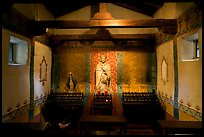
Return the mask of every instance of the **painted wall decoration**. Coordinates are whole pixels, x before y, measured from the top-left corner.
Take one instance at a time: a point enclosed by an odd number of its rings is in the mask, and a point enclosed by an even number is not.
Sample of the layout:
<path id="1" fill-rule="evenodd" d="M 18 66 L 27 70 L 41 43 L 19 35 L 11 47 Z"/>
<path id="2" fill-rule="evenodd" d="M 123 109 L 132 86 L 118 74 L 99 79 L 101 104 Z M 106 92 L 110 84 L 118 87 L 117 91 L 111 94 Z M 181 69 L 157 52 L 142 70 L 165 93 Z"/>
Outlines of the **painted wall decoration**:
<path id="1" fill-rule="evenodd" d="M 163 57 L 161 65 L 161 79 L 164 83 L 164 85 L 166 81 L 167 83 L 168 79 L 168 65 L 164 56 Z"/>
<path id="2" fill-rule="evenodd" d="M 47 81 L 47 68 L 48 70 L 46 60 L 44 55 L 43 58 L 40 64 L 40 74 L 39 72 L 40 76 L 40 83 L 41 81 L 43 86 L 44 86 L 44 82 Z"/>
<path id="3" fill-rule="evenodd" d="M 84 91 L 88 92 L 93 93 L 95 92 L 96 80 L 95 73 L 96 67 L 100 60 L 100 56 L 103 54 L 107 56 L 107 62 L 110 66 L 111 70 L 111 87 L 113 92 L 126 92 L 130 91 L 141 92 L 147 92 L 151 88 L 150 83 L 151 85 L 152 71 L 152 65 L 155 65 L 152 60 L 154 60 L 152 55 L 153 51 L 150 51 L 145 48 L 131 47 L 127 48 L 115 47 L 111 41 L 97 41 L 92 45 L 90 47 L 86 46 L 81 46 L 80 42 L 75 41 L 71 42 L 67 42 L 55 51 L 59 57 L 59 65 L 58 69 L 59 79 L 59 92 L 67 92 L 66 87 L 67 79 L 70 71 L 75 78 L 77 82 L 76 91 Z M 118 73 L 121 76 L 118 79 Z M 117 55 L 121 55 L 120 57 Z M 117 61 L 120 60 L 120 62 Z"/>
<path id="4" fill-rule="evenodd" d="M 174 39 L 174 37 L 179 37 L 187 34 L 190 33 L 196 29 L 200 28 L 202 25 L 202 10 L 197 6 L 194 7 L 187 11 L 183 14 L 177 18 L 178 32 L 175 34 L 170 34 L 164 33 L 161 31 L 160 30 L 157 34 L 157 45 L 159 45 L 163 43 L 167 43 L 166 42 Z"/>
<path id="5" fill-rule="evenodd" d="M 59 72 L 58 71 L 60 80 L 59 83 L 59 92 L 68 92 L 69 90 L 66 84 L 69 76 L 70 71 L 76 81 L 76 86 L 75 91 L 78 92 L 83 92 L 87 89 L 86 88 L 85 84 L 88 82 L 86 78 L 86 73 L 90 74 L 88 73 L 90 72 L 86 71 L 87 64 L 89 64 L 89 60 L 86 59 L 86 52 L 87 54 L 86 48 L 64 48 L 60 49 Z M 70 43 L 73 45 L 74 47 L 74 43 Z"/>
<path id="6" fill-rule="evenodd" d="M 151 69 L 149 68 L 148 67 L 148 53 L 144 51 L 141 49 L 131 49 L 131 51 L 120 51 L 122 54 L 122 75 L 122 80 L 123 82 L 122 87 L 122 91 L 125 92 L 147 92 L 147 85 L 148 69 Z"/>
<path id="7" fill-rule="evenodd" d="M 177 25 L 178 23 L 178 33 L 175 35 L 178 37 L 186 34 L 195 30 L 196 29 L 200 28 L 202 25 L 202 10 L 197 6 L 194 7 L 187 11 L 179 17 L 178 17 L 177 21 L 178 19 Z"/>

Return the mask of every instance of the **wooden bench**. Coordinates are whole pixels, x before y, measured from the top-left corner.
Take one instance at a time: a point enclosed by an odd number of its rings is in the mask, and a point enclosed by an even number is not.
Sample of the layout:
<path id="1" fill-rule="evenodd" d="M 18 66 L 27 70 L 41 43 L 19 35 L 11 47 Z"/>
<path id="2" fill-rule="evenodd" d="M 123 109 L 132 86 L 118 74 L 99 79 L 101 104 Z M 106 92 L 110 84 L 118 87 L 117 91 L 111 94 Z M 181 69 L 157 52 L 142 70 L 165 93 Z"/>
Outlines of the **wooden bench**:
<path id="1" fill-rule="evenodd" d="M 54 122 L 60 122 L 65 120 L 66 119 L 70 120 L 79 119 L 83 113 L 83 108 L 84 110 L 83 103 L 84 98 L 83 93 L 51 93 L 47 98 L 44 105 L 41 110 L 45 121 Z"/>
<path id="2" fill-rule="evenodd" d="M 184 134 L 201 135 L 202 133 L 202 121 L 169 121 L 163 120 L 159 120 L 157 121 L 160 129 L 161 134 L 163 135 L 167 135 L 172 134 L 170 135 L 180 134 Z"/>
<path id="3" fill-rule="evenodd" d="M 126 134 L 127 126 L 127 121 L 125 117 L 121 116 L 105 115 L 89 115 L 81 117 L 80 122 L 80 133 L 83 134 L 83 133 L 88 134 L 92 129 L 92 127 L 101 126 L 107 128 L 108 131 L 109 129 L 110 131 L 111 127 L 115 126 L 119 126 L 120 128 L 120 134 L 124 134 L 124 135 Z"/>
<path id="4" fill-rule="evenodd" d="M 44 126 L 41 124 L 43 123 L 37 122 L 34 123 L 28 122 L 24 123 L 2 123 L 1 130 L 1 134 L 9 137 L 10 136 L 39 136 L 44 134 L 44 130 L 45 130 Z"/>
<path id="5" fill-rule="evenodd" d="M 123 113 L 126 117 L 132 121 L 133 121 L 133 119 L 138 122 L 139 121 L 151 121 L 156 122 L 156 120 L 161 120 L 165 119 L 165 110 L 163 110 L 161 105 L 158 99 L 156 94 L 153 92 L 125 92 L 127 93 L 123 93 L 123 104 L 122 102 L 123 108 Z"/>

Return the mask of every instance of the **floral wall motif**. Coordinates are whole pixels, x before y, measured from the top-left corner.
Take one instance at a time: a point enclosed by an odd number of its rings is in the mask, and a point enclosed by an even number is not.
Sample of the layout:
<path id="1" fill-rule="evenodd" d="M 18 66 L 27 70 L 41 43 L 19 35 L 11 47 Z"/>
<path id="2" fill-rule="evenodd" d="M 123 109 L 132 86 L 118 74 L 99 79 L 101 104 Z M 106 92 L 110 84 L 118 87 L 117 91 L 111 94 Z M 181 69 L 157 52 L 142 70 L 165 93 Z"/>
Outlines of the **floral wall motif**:
<path id="1" fill-rule="evenodd" d="M 36 36 L 32 39 L 35 41 L 41 43 L 45 45 L 48 45 L 49 43 L 49 35 L 45 34 L 45 35 Z"/>
<path id="2" fill-rule="evenodd" d="M 200 106 L 196 105 L 197 106 L 192 106 L 190 102 L 186 102 L 182 99 L 180 99 L 178 103 L 178 108 L 177 108 L 179 111 L 179 119 L 177 120 L 186 121 L 202 121 L 202 111 L 200 110 Z M 167 96 L 162 93 L 164 92 L 157 92 L 157 95 L 162 104 L 164 104 L 165 107 L 167 112 L 171 115 L 173 115 L 174 111 L 173 112 L 174 106 L 175 101 L 173 100 L 171 96 Z M 194 109 L 194 107 L 196 108 L 198 109 Z M 189 105 L 184 105 L 187 104 Z"/>
<path id="3" fill-rule="evenodd" d="M 194 7 L 190 9 L 183 14 L 177 18 L 177 33 L 175 34 L 170 34 L 164 33 L 161 31 L 160 30 L 157 34 L 157 45 L 159 45 L 175 38 L 176 37 L 180 37 L 180 36 L 188 33 L 195 30 L 196 29 L 200 28 L 202 25 L 202 11 L 198 6 L 194 6 Z"/>
<path id="4" fill-rule="evenodd" d="M 177 18 L 178 30 L 178 34 L 177 32 L 176 37 L 180 37 L 178 36 L 183 35 L 185 34 L 201 27 L 202 25 L 202 10 L 197 6 L 194 7 L 187 11 L 179 17 Z"/>

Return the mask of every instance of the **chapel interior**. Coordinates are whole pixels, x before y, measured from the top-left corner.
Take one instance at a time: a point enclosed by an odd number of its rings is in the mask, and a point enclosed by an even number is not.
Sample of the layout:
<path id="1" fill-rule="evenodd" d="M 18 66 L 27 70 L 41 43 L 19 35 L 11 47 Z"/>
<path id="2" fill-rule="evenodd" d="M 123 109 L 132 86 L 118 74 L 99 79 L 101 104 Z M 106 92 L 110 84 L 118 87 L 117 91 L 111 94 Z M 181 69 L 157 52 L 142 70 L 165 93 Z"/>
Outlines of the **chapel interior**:
<path id="1" fill-rule="evenodd" d="M 2 133 L 34 136 L 39 135 L 63 135 L 67 136 L 80 135 L 202 135 L 202 15 L 201 0 L 189 0 L 185 2 L 179 2 L 175 0 L 159 0 L 155 1 L 143 0 L 95 0 L 91 1 L 81 0 L 51 0 L 11 0 L 1 4 L 2 14 L 2 126 Z"/>

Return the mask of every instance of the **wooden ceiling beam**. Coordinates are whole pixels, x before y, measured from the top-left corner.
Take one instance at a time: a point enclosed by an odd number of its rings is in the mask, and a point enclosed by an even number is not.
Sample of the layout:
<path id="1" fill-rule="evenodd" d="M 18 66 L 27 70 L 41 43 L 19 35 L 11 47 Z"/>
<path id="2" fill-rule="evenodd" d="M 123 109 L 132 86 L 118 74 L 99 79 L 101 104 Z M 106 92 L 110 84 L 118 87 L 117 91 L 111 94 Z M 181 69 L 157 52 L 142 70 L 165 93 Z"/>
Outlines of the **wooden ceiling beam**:
<path id="1" fill-rule="evenodd" d="M 112 34 L 110 35 L 114 38 L 112 39 L 124 39 L 133 40 L 137 40 L 140 39 L 138 40 L 156 39 L 156 35 L 154 34 Z"/>
<path id="2" fill-rule="evenodd" d="M 171 34 L 176 34 L 177 32 L 177 27 L 173 26 L 165 26 L 158 28 L 158 30 L 164 32 L 162 33 Z"/>
<path id="3" fill-rule="evenodd" d="M 175 19 L 145 19 L 141 20 L 89 20 L 81 20 L 77 21 L 71 20 L 72 21 L 65 20 L 67 21 L 63 20 L 39 21 L 34 21 L 34 24 L 38 26 L 40 26 L 46 28 L 64 29 L 83 28 L 103 28 L 101 27 L 110 28 L 154 28 L 166 26 L 173 26 L 177 27 L 177 20 Z"/>
<path id="4" fill-rule="evenodd" d="M 156 38 L 155 34 L 110 34 L 110 37 L 96 37 L 98 36 L 91 34 L 93 35 L 52 35 L 52 39 L 58 41 L 64 40 L 69 41 L 90 40 L 96 41 L 101 40 L 155 40 Z"/>

